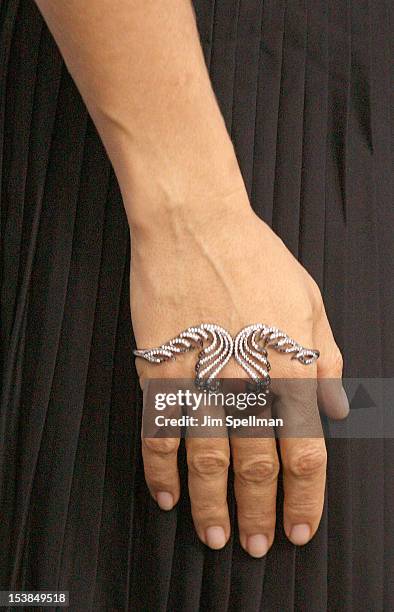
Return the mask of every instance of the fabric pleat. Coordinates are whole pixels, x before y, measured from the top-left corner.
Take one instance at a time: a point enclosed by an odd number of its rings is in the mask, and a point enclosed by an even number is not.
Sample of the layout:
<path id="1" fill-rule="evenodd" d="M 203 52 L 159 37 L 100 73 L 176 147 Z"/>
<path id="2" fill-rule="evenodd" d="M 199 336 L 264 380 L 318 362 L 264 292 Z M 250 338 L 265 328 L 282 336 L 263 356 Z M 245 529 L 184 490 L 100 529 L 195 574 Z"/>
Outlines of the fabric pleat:
<path id="1" fill-rule="evenodd" d="M 240 3 L 237 34 L 237 41 L 234 64 L 232 117 L 231 122 L 230 133 L 237 153 L 242 174 L 250 197 L 251 195 L 254 151 L 254 140 L 257 103 L 257 93 L 259 85 L 259 70 L 261 50 L 261 32 L 263 20 L 263 3 L 256 7 L 253 3 L 244 0 Z M 248 86 L 252 82 L 254 87 Z"/>
<path id="2" fill-rule="evenodd" d="M 324 147 L 327 130 L 328 114 L 329 59 L 329 27 L 327 3 L 323 0 L 307 2 L 307 28 L 303 117 L 302 156 L 300 199 L 298 257 L 319 285 L 323 288 L 324 274 L 324 241 L 326 204 L 325 199 L 326 145 Z M 315 206 L 318 201 L 320 206 Z"/>
<path id="3" fill-rule="evenodd" d="M 286 7 L 286 2 L 279 0 L 265 0 L 263 6 L 262 27 L 260 44 L 261 50 L 258 79 L 259 85 L 257 93 L 253 158 L 252 195 L 251 201 L 256 212 L 271 226 L 273 222 L 273 212 L 276 158 L 276 144 L 278 128 L 281 84 L 281 73 L 283 49 L 284 23 Z"/>
<path id="4" fill-rule="evenodd" d="M 36 20 L 32 19 L 32 6 L 28 3 L 21 3 L 20 8 L 20 14 L 21 18 L 16 20 L 12 46 L 21 50 L 20 54 L 14 53 L 11 48 L 10 75 L 18 75 L 17 78 L 8 80 L 9 85 L 6 91 L 8 106 L 13 106 L 14 126 L 8 154 L 10 161 L 7 179 L 3 184 L 4 188 L 4 198 L 8 203 L 6 220 L 4 226 L 4 234 L 14 238 L 7 241 L 8 248 L 4 253 L 4 271 L 9 271 L 8 275 L 4 274 L 2 281 L 2 295 L 7 294 L 7 300 L 3 299 L 3 305 L 4 329 L 11 329 L 13 315 L 15 310 L 20 274 L 11 273 L 16 269 L 20 271 L 20 262 L 22 246 L 22 232 L 23 228 L 25 193 L 28 167 L 31 129 L 31 121 L 33 112 L 34 96 L 39 46 L 42 24 Z M 23 96 L 17 96 L 15 89 L 22 83 L 28 83 Z"/>
<path id="5" fill-rule="evenodd" d="M 55 442 L 61 419 L 66 419 L 62 425 L 70 438 L 76 435 L 75 427 L 66 427 L 67 417 L 71 417 L 70 411 L 55 400 L 52 408 L 53 395 L 56 399 L 56 388 L 52 387 L 60 360 L 67 357 L 67 350 L 62 352 L 62 323 L 67 294 L 80 173 L 78 173 L 73 182 L 67 180 L 69 172 L 80 166 L 85 137 L 86 123 L 86 112 L 83 108 L 79 118 L 74 111 L 76 92 L 70 89 L 67 93 L 63 90 L 59 92 L 64 104 L 59 106 L 54 128 L 55 132 L 47 174 L 46 194 L 51 193 L 44 198 L 36 249 L 34 269 L 32 273 L 29 298 L 31 304 L 28 315 L 28 324 L 30 341 L 26 347 L 25 364 L 27 364 L 19 435 L 25 442 L 23 447 L 27 452 L 20 459 L 24 478 L 16 482 L 19 520 L 15 525 L 17 532 L 14 538 L 18 552 L 26 545 L 24 527 L 33 502 L 31 497 L 36 478 L 43 479 L 43 496 L 47 487 L 53 491 L 60 487 L 63 495 L 67 494 L 67 483 L 56 477 L 51 464 L 42 472 L 38 469 L 41 451 L 48 452 L 54 461 L 62 462 L 63 453 L 72 451 L 66 444 Z M 49 555 L 59 554 L 57 538 L 52 534 L 53 551 L 48 550 Z M 19 571 L 17 554 L 12 580 L 17 580 Z M 40 282 L 47 282 L 48 292 L 44 295 L 40 293 Z M 52 512 L 48 499 L 44 514 Z M 64 121 L 67 128 L 63 133 L 59 127 Z M 37 329 L 37 321 L 43 318 L 43 326 Z M 51 429 L 51 418 L 56 420 L 57 426 Z M 51 563 L 50 555 L 40 561 Z M 51 234 L 51 240 L 41 240 L 47 234 Z M 61 168 L 59 183 L 56 171 Z M 62 235 L 62 248 L 57 247 Z M 63 87 L 68 78 L 64 73 Z M 35 299 L 35 291 L 41 294 Z M 32 436 L 32 424 L 36 431 Z M 58 516 L 55 523 L 60 526 Z M 42 268 L 48 269 L 44 275 Z M 44 450 L 47 443 L 50 449 Z"/>
<path id="6" fill-rule="evenodd" d="M 233 107 L 233 85 L 234 81 L 238 22 L 238 18 L 241 0 L 235 0 L 232 2 L 223 2 L 223 0 L 215 0 L 215 7 L 212 37 L 209 49 L 210 57 L 210 76 L 213 88 L 222 114 L 228 130 L 231 131 Z M 204 13 L 208 10 L 208 6 L 213 4 L 212 1 L 197 3 L 200 7 L 200 12 Z M 199 25 L 200 36 L 204 49 L 204 38 L 203 34 L 204 30 L 200 30 L 201 26 Z"/>
<path id="7" fill-rule="evenodd" d="M 394 368 L 393 352 L 390 346 L 391 342 L 390 318 L 394 303 L 394 277 L 392 273 L 394 261 L 394 251 L 383 247 L 393 239 L 393 225 L 394 218 L 393 195 L 394 186 L 393 175 L 393 121 L 394 95 L 392 63 L 394 48 L 392 32 L 394 27 L 394 8 L 392 3 L 386 2 L 375 6 L 375 2 L 369 1 L 368 5 L 370 30 L 370 49 L 374 50 L 370 57 L 371 133 L 373 152 L 374 193 L 376 208 L 375 213 L 376 217 L 378 270 L 381 281 L 379 285 L 379 296 L 381 311 L 383 315 L 380 325 L 382 363 L 382 376 L 389 377 Z M 394 448 L 393 440 L 385 440 L 383 452 L 384 470 L 384 498 L 382 522 L 385 526 L 383 566 L 384 594 L 383 603 L 386 609 L 392 609 L 394 605 L 394 573 L 392 569 L 394 562 L 394 517 L 390 509 L 394 503 L 394 471 L 392 467 Z"/>
<path id="8" fill-rule="evenodd" d="M 294 255 L 298 257 L 301 180 L 302 160 L 305 70 L 307 20 L 307 12 L 304 0 L 286 3 L 282 48 L 281 76 L 276 143 L 276 151 L 274 185 L 272 227 L 280 236 L 284 236 L 286 245 Z M 280 180 L 284 175 L 287 180 Z"/>
<path id="9" fill-rule="evenodd" d="M 212 54 L 212 47 L 214 28 L 215 20 L 216 4 L 215 0 L 211 0 L 210 2 L 206 2 L 203 0 L 196 0 L 193 5 L 193 7 L 196 19 L 200 25 L 200 40 L 205 60 L 208 70 L 210 70 Z"/>
<path id="10" fill-rule="evenodd" d="M 282 525 L 283 485 L 279 478 L 275 542 L 265 559 L 251 559 L 239 545 L 232 474 L 229 479 L 228 494 L 232 534 L 224 550 L 211 551 L 200 542 L 194 530 L 187 488 L 187 466 L 184 442 L 178 451 L 182 496 L 175 510 L 163 514 L 149 495 L 144 479 L 140 437 L 142 396 L 131 354 L 135 345 L 130 318 L 129 293 L 130 234 L 116 177 L 83 101 L 33 0 L 3 0 L 0 6 L 0 360 L 0 589 L 69 589 L 71 611 L 198 612 L 377 611 L 394 609 L 394 441 L 390 439 L 327 439 L 328 471 L 325 508 L 318 532 L 308 545 L 298 549 L 287 540 Z M 394 366 L 394 334 L 393 79 L 393 2 L 383 0 L 193 0 L 206 65 L 255 212 L 272 227 L 319 284 L 333 332 L 344 357 L 346 377 L 391 377 Z"/>

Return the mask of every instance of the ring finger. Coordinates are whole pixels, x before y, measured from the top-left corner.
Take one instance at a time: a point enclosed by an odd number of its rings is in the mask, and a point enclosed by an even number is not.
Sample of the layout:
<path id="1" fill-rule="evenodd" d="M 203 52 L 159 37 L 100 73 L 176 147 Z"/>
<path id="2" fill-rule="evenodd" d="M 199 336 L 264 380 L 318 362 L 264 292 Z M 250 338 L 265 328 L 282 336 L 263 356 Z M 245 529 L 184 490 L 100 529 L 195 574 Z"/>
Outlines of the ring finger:
<path id="1" fill-rule="evenodd" d="M 237 506 L 238 524 L 241 544 L 248 553 L 256 558 L 264 556 L 273 542 L 275 529 L 277 480 L 279 464 L 274 437 L 247 438 L 232 436 L 231 444 L 235 478 L 234 484 Z"/>

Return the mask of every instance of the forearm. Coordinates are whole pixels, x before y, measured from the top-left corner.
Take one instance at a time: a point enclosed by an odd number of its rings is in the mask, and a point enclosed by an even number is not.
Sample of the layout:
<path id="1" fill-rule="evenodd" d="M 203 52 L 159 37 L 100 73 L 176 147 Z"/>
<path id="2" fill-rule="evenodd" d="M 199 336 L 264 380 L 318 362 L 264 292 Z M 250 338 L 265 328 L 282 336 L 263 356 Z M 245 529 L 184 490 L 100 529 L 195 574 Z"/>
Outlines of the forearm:
<path id="1" fill-rule="evenodd" d="M 202 214 L 205 201 L 220 201 L 222 195 L 244 188 L 235 153 L 212 89 L 201 48 L 193 10 L 190 0 L 92 0 L 81 7 L 81 0 L 36 0 L 38 5 L 58 44 L 67 65 L 82 95 L 101 136 L 118 177 L 127 213 L 131 224 L 141 225 L 181 207 L 192 212 L 196 207 Z"/>

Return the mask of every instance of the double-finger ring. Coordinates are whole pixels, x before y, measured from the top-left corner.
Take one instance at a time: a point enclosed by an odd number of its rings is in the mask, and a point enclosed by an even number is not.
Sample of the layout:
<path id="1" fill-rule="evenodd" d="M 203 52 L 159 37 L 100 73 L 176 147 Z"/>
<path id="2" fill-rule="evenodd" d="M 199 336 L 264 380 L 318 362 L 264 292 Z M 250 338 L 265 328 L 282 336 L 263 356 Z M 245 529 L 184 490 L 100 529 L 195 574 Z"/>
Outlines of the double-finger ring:
<path id="1" fill-rule="evenodd" d="M 216 388 L 216 377 L 233 356 L 257 386 L 268 387 L 270 380 L 269 371 L 271 367 L 268 358 L 268 349 L 274 349 L 279 352 L 292 354 L 292 359 L 296 359 L 304 365 L 308 365 L 315 361 L 320 355 L 319 350 L 305 348 L 276 327 L 259 323 L 246 326 L 233 339 L 229 332 L 219 325 L 210 323 L 202 324 L 188 328 L 172 339 L 156 348 L 148 349 L 137 349 L 133 351 L 135 356 L 143 358 L 151 363 L 158 364 L 170 360 L 175 360 L 177 355 L 198 348 L 200 348 L 195 368 L 196 372 L 195 382 L 198 387 L 212 390 Z"/>

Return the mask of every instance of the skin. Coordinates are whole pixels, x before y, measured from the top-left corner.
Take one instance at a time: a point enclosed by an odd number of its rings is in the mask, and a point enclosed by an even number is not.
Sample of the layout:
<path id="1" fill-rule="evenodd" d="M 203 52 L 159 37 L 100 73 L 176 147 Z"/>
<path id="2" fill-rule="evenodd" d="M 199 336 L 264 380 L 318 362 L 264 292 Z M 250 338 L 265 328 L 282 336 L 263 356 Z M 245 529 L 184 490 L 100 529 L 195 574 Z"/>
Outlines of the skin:
<path id="1" fill-rule="evenodd" d="M 204 62 L 193 10 L 189 0 L 90 0 L 81 11 L 80 0 L 37 0 L 38 6 L 54 36 L 100 134 L 117 175 L 132 235 L 131 312 L 137 347 L 156 347 L 187 327 L 204 321 L 218 323 L 234 334 L 249 323 L 263 321 L 280 328 L 305 346 L 319 348 L 321 356 L 316 363 L 307 367 L 280 354 L 271 355 L 272 373 L 277 378 L 341 379 L 342 357 L 331 332 L 318 286 L 268 226 L 256 216 L 251 207 L 232 144 L 219 109 Z M 231 533 L 227 503 L 227 478 L 230 454 L 233 460 L 240 540 L 247 553 L 261 558 L 273 543 L 279 459 L 274 438 L 187 438 L 190 498 L 195 527 L 200 539 L 213 549 L 223 548 Z M 296 545 L 306 544 L 317 530 L 323 509 L 327 455 L 323 436 L 303 438 L 289 437 L 279 441 L 284 483 L 284 524 L 287 537 Z M 141 438 L 146 481 L 152 496 L 164 510 L 169 510 L 178 502 L 180 491 L 177 463 L 178 439 Z M 195 355 L 188 353 L 178 360 L 155 366 L 137 359 L 141 384 L 149 377 L 192 378 Z M 308 404 L 317 414 L 317 400 L 331 417 L 342 418 L 348 413 L 348 403 L 340 383 L 309 397 Z M 245 377 L 239 367 L 231 361 L 223 371 L 223 377 Z"/>

